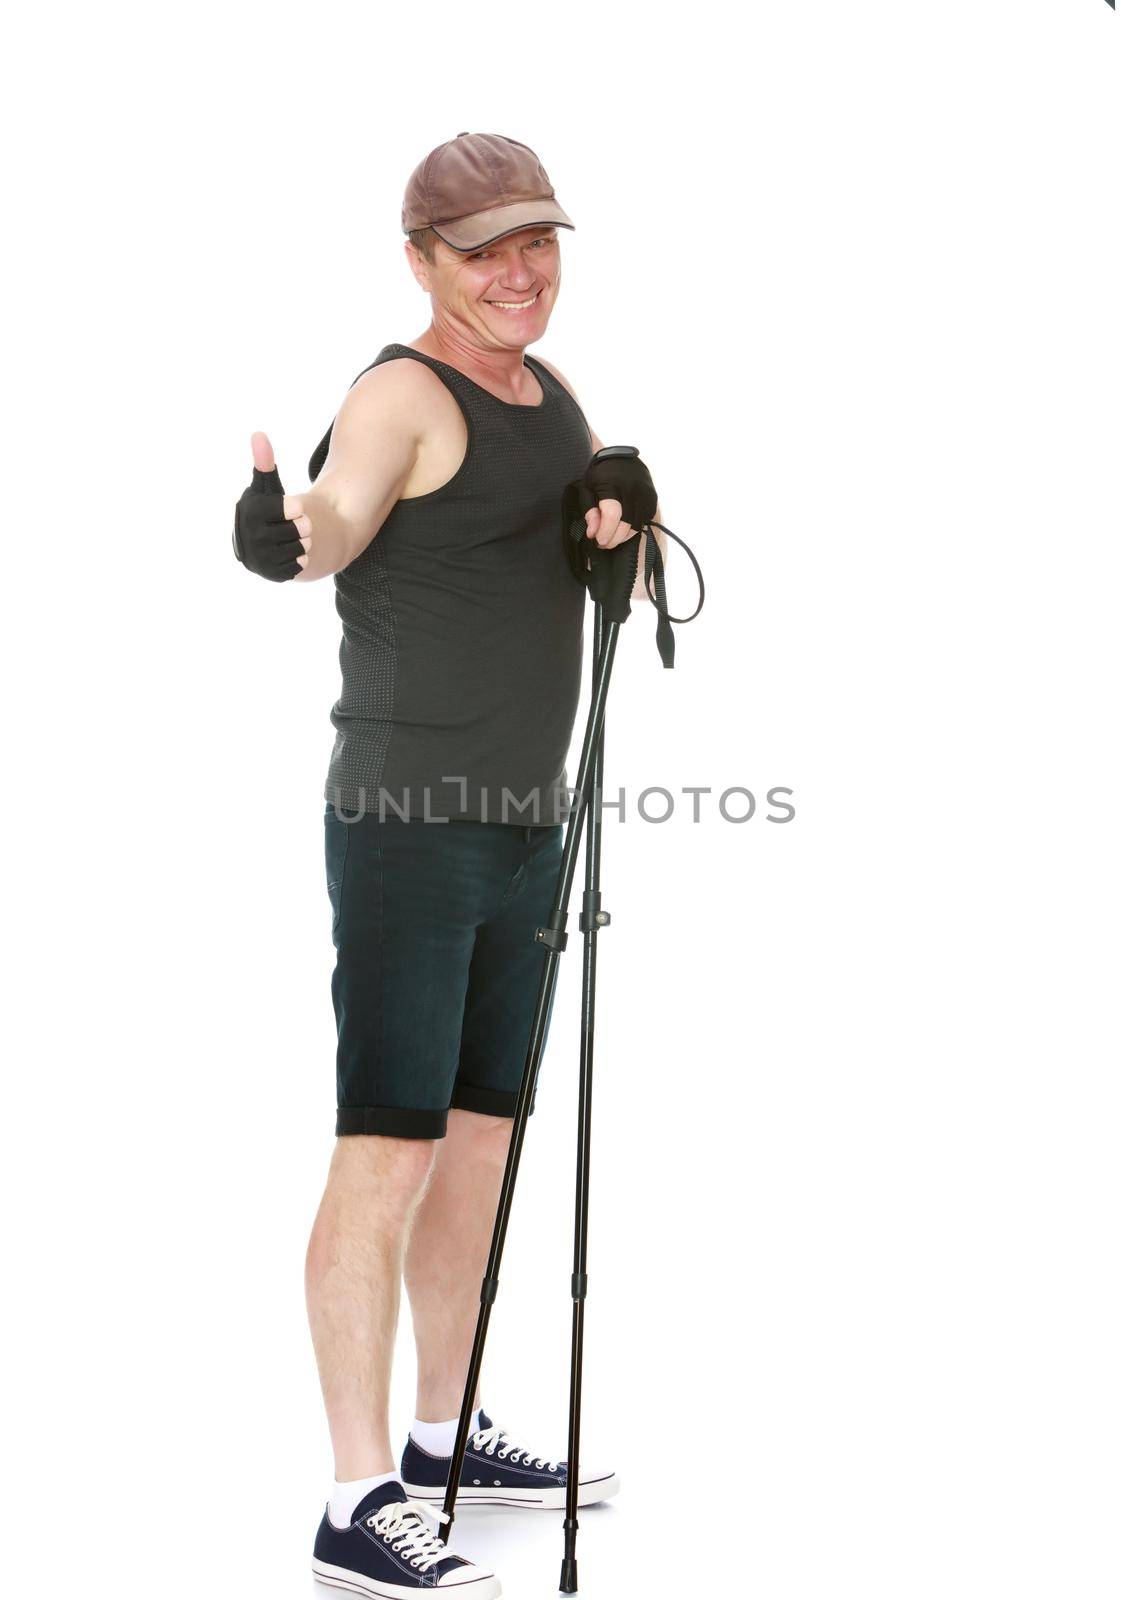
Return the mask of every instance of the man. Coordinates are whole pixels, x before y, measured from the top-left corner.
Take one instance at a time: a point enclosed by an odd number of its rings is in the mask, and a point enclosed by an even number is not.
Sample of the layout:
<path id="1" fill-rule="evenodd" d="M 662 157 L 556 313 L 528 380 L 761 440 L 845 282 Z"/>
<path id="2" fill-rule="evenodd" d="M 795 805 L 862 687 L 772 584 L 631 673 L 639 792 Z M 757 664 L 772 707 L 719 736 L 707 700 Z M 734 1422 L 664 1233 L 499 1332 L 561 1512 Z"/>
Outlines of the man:
<path id="1" fill-rule="evenodd" d="M 567 569 L 558 526 L 562 494 L 601 446 L 561 373 L 524 352 L 543 336 L 561 284 L 559 228 L 573 228 L 534 152 L 502 136 L 465 133 L 432 151 L 411 175 L 402 215 L 409 265 L 431 304 L 431 325 L 409 345 L 388 345 L 352 385 L 308 469 L 315 486 L 299 496 L 283 495 L 267 437 L 253 434 L 254 484 L 239 503 L 235 548 L 255 572 L 307 582 L 333 574 L 342 626 L 342 693 L 331 714 L 336 733 L 325 792 L 325 853 L 337 959 L 332 985 L 338 1031 L 336 1147 L 306 1258 L 308 1312 L 334 1452 L 335 1479 L 315 1546 L 314 1570 L 324 1580 L 368 1594 L 405 1596 L 420 1588 L 468 1586 L 474 1600 L 500 1594 L 496 1577 L 446 1550 L 422 1515 L 444 1495 L 490 1238 L 542 966 L 533 930 L 547 921 L 557 881 L 568 796 L 564 763 L 579 694 L 585 593 Z M 519 1507 L 564 1505 L 565 1466 L 490 1423 L 477 1397 L 458 1499 Z M 390 1365 L 403 1276 L 409 1298 L 419 1360 L 416 1415 L 399 1469 L 388 1436 Z M 587 513 L 588 536 L 606 548 L 635 536 L 618 499 L 605 499 Z M 581 1470 L 581 1506 L 616 1492 L 614 1473 Z"/>

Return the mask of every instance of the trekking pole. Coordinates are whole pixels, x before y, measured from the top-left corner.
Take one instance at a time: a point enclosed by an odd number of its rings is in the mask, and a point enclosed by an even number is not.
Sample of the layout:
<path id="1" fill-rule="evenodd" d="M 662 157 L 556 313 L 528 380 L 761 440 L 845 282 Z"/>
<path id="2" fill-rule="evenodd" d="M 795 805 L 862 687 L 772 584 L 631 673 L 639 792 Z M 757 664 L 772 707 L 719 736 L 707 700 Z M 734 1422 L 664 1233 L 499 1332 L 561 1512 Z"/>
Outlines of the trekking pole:
<path id="1" fill-rule="evenodd" d="M 583 934 L 581 1035 L 573 1269 L 570 1291 L 573 1299 L 564 1547 L 559 1588 L 563 1594 L 575 1594 L 578 1589 L 576 1550 L 580 1480 L 580 1453 L 585 1305 L 588 1289 L 588 1252 L 591 1133 L 597 948 L 597 934 L 611 923 L 610 913 L 603 911 L 600 884 L 602 801 L 604 774 L 604 721 L 602 717 L 595 749 L 585 845 L 585 890 L 579 926 Z M 673 665 L 672 621 L 689 621 L 693 618 L 672 618 L 666 609 L 662 566 L 652 530 L 647 535 L 646 593 L 653 578 L 655 604 L 659 615 L 657 645 L 664 667 Z M 605 606 L 595 605 L 595 671 L 600 672 Z M 679 540 L 687 551 L 699 578 L 700 600 L 693 617 L 703 603 L 703 579 L 692 552 Z"/>
<path id="2" fill-rule="evenodd" d="M 545 955 L 526 1058 L 518 1095 L 488 1260 L 480 1292 L 480 1304 L 443 1508 L 447 1520 L 441 1524 L 440 1536 L 446 1544 L 450 1535 L 491 1311 L 497 1292 L 498 1278 L 528 1117 L 536 1086 L 544 1040 L 546 1022 L 555 987 L 559 957 L 567 945 L 566 921 L 580 838 L 620 625 L 619 621 L 609 621 L 595 631 L 603 636 L 577 775 L 576 808 L 568 818 L 557 889 L 546 927 L 536 929 L 535 937 L 544 947 Z M 628 553 L 628 543 L 599 554 L 615 557 L 611 567 L 629 596 L 637 570 L 637 549 Z"/>
<path id="3" fill-rule="evenodd" d="M 593 800 L 588 827 L 584 898 L 580 921 L 584 944 L 574 1266 L 572 1281 L 573 1315 L 564 1556 L 560 1588 L 567 1593 L 576 1592 L 576 1541 L 587 1251 L 596 944 L 595 934 L 611 920 L 600 904 L 599 869 L 605 708 L 620 626 L 627 620 L 638 569 L 638 536 L 609 549 L 587 543 L 583 511 L 591 506 L 575 498 L 570 511 L 567 497 L 562 529 L 571 569 L 595 599 L 592 699 L 579 760 L 573 810 L 568 817 L 555 898 L 546 926 L 535 930 L 545 955 L 499 1198 L 445 1495 L 440 1537 L 446 1545 L 450 1537 L 491 1312 L 497 1294 L 498 1278 L 530 1107 L 534 1097 L 559 959 L 567 944 L 566 926 L 577 853 L 589 798 Z M 658 614 L 656 641 L 663 666 L 673 667 L 674 645 L 671 622 L 688 622 L 700 612 L 704 597 L 703 578 L 690 548 L 661 523 L 646 524 L 645 588 Z M 696 571 L 701 595 L 690 617 L 673 618 L 666 607 L 662 558 L 652 530 L 656 527 L 683 546 Z M 602 448 L 595 459 L 638 455 L 634 446 Z"/>
<path id="4" fill-rule="evenodd" d="M 577 1593 L 576 1539 L 578 1528 L 579 1473 L 585 1300 L 588 1286 L 587 1268 L 593 1053 L 597 941 L 598 931 L 610 924 L 610 915 L 602 909 L 600 889 L 601 799 L 603 791 L 604 732 L 602 724 L 594 755 L 590 808 L 585 841 L 585 888 L 579 925 L 583 935 L 580 1065 L 573 1271 L 571 1289 L 573 1302 L 564 1550 L 559 1588 L 565 1594 Z M 595 606 L 595 660 L 598 674 L 603 625 L 602 606 Z"/>

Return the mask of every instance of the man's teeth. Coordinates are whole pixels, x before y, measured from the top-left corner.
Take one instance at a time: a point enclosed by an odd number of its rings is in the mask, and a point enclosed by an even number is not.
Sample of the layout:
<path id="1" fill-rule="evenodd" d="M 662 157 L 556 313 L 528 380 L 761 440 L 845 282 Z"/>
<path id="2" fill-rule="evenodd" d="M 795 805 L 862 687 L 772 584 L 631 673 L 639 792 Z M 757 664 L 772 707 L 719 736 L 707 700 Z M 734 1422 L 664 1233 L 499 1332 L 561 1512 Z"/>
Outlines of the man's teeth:
<path id="1" fill-rule="evenodd" d="M 504 309 L 523 309 L 533 304 L 539 296 L 539 291 L 531 299 L 521 302 L 503 302 L 491 301 L 490 303 Z"/>

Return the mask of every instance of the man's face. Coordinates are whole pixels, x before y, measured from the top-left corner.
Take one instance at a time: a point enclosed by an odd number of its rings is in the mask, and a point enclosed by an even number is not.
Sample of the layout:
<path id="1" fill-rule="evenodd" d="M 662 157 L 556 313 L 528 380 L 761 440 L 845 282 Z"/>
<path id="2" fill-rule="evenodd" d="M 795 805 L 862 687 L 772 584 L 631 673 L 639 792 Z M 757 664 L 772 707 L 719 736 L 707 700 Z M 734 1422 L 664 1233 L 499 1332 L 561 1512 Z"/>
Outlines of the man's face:
<path id="1" fill-rule="evenodd" d="M 472 253 L 459 253 L 438 239 L 436 261 L 428 263 L 409 245 L 409 258 L 419 282 L 435 297 L 435 311 L 460 324 L 485 345 L 520 348 L 542 337 L 560 286 L 560 248 L 555 225 L 518 230 Z"/>

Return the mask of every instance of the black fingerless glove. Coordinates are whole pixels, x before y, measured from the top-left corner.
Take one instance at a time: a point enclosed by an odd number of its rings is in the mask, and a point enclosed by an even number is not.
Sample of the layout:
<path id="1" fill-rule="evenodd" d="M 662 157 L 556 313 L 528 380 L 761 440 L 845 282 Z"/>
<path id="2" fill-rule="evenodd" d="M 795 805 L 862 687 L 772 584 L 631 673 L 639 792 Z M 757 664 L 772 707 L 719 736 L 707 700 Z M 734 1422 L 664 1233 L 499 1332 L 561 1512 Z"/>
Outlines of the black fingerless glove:
<path id="1" fill-rule="evenodd" d="M 568 483 L 562 498 L 562 533 L 566 559 L 575 578 L 588 585 L 594 599 L 601 599 L 607 570 L 615 574 L 611 583 L 622 591 L 628 582 L 619 570 L 620 564 L 634 564 L 630 580 L 631 585 L 637 572 L 638 540 L 605 550 L 587 536 L 585 513 L 609 497 L 621 504 L 621 518 L 638 534 L 646 527 L 657 509 L 658 497 L 648 469 L 634 446 L 612 446 L 603 448 L 593 456 L 583 476 Z"/>
<path id="2" fill-rule="evenodd" d="M 634 452 L 614 455 L 601 450 L 592 458 L 582 480 L 595 503 L 610 498 L 621 502 L 622 520 L 637 532 L 641 531 L 655 515 L 658 503 L 658 496 L 649 471 L 635 447 L 619 446 L 605 449 Z"/>
<path id="3" fill-rule="evenodd" d="M 236 504 L 233 538 L 233 548 L 238 560 L 251 571 L 271 581 L 282 582 L 293 578 L 302 570 L 297 559 L 304 553 L 303 545 L 292 519 L 286 519 L 283 512 L 284 492 L 278 471 L 275 467 L 266 473 L 254 467 L 252 482 Z"/>
<path id="4" fill-rule="evenodd" d="M 596 452 L 583 476 L 567 484 L 562 499 L 562 535 L 565 555 L 574 577 L 586 587 L 593 600 L 601 606 L 603 618 L 609 623 L 625 621 L 630 612 L 630 598 L 637 575 L 639 537 L 646 529 L 644 584 L 658 614 L 656 641 L 663 667 L 674 667 L 674 641 L 671 622 L 688 622 L 699 613 L 704 597 L 703 578 L 693 553 L 674 532 L 653 520 L 659 500 L 649 472 L 634 446 L 610 446 Z M 666 602 L 663 558 L 652 528 L 657 528 L 684 548 L 696 572 L 701 596 L 691 617 L 672 617 Z M 609 497 L 621 503 L 621 519 L 629 524 L 635 536 L 609 548 L 601 548 L 587 534 L 585 512 Z"/>

